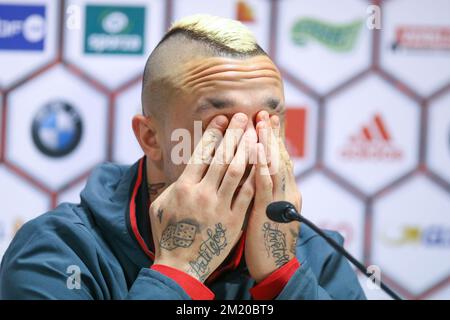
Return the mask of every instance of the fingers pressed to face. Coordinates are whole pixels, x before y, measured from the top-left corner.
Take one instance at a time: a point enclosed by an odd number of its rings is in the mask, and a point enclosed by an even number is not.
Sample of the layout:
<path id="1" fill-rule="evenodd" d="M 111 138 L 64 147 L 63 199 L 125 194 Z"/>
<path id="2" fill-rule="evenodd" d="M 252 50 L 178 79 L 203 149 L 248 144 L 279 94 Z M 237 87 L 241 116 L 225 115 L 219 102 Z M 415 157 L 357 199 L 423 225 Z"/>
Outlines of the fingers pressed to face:
<path id="1" fill-rule="evenodd" d="M 235 155 L 227 169 L 219 188 L 218 193 L 219 197 L 223 199 L 225 203 L 229 203 L 231 206 L 231 202 L 236 189 L 244 176 L 246 170 L 249 163 L 249 157 L 256 152 L 255 148 L 257 141 L 256 131 L 252 128 L 248 128 L 243 135 L 239 144 Z"/>
<path id="2" fill-rule="evenodd" d="M 275 139 L 275 142 L 277 146 L 278 157 L 277 155 L 278 163 L 278 171 L 273 178 L 274 188 L 274 194 L 276 198 L 280 198 L 284 195 L 285 190 L 287 175 L 287 170 L 286 165 L 287 161 L 290 161 L 281 136 L 281 129 L 279 117 L 276 115 L 270 116 L 270 122 Z M 287 154 L 288 159 L 285 159 Z"/>
<path id="3" fill-rule="evenodd" d="M 248 117 L 242 113 L 238 113 L 233 116 L 227 129 L 224 137 L 216 151 L 206 174 L 203 180 L 206 183 L 217 191 L 229 165 L 235 156 L 235 152 L 247 125 Z"/>
<path id="4" fill-rule="evenodd" d="M 227 117 L 223 115 L 219 115 L 211 120 L 204 133 L 201 140 L 197 145 L 193 153 L 180 178 L 192 182 L 200 182 L 208 166 L 215 149 L 222 139 L 223 133 L 226 129 L 228 125 L 228 121 Z"/>
<path id="5" fill-rule="evenodd" d="M 278 116 L 269 117 L 269 114 L 265 111 L 261 111 L 257 116 L 258 124 L 257 122 L 258 137 L 259 141 L 264 147 L 269 164 L 268 167 L 273 180 L 274 189 L 275 193 L 282 192 L 285 178 L 284 168 L 280 157 L 279 134 L 280 129 L 279 126 Z M 274 119 L 273 120 L 272 117 L 278 117 Z"/>
<path id="6" fill-rule="evenodd" d="M 253 199 L 255 194 L 255 178 L 256 166 L 252 166 L 252 168 L 247 178 L 238 193 L 238 194 L 231 207 L 233 213 L 237 213 L 245 214 Z"/>
<path id="7" fill-rule="evenodd" d="M 255 200 L 256 203 L 267 203 L 272 201 L 273 195 L 273 184 L 272 179 L 270 175 L 269 170 L 267 163 L 267 159 L 265 154 L 264 147 L 261 143 L 257 143 L 257 162 L 255 176 L 255 183 L 256 187 Z"/>

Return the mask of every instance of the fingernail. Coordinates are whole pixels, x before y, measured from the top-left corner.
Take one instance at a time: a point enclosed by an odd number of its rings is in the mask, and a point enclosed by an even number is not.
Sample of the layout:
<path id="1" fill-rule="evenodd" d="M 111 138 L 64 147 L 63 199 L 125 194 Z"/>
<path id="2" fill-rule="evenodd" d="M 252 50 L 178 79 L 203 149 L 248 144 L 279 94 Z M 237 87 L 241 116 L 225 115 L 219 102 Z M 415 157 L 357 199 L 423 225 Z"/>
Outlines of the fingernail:
<path id="1" fill-rule="evenodd" d="M 218 126 L 223 127 L 227 124 L 228 120 L 225 116 L 217 116 L 215 120 L 215 124 Z"/>
<path id="2" fill-rule="evenodd" d="M 239 113 L 234 116 L 236 120 L 242 123 L 246 123 L 247 121 L 247 117 L 246 115 L 242 113 Z"/>
<path id="3" fill-rule="evenodd" d="M 275 115 L 275 116 L 272 117 L 272 120 L 275 126 L 279 126 L 280 124 L 279 117 Z"/>
<path id="4" fill-rule="evenodd" d="M 262 118 L 265 122 L 266 121 L 269 119 L 269 114 L 267 112 L 263 112 L 262 114 Z"/>

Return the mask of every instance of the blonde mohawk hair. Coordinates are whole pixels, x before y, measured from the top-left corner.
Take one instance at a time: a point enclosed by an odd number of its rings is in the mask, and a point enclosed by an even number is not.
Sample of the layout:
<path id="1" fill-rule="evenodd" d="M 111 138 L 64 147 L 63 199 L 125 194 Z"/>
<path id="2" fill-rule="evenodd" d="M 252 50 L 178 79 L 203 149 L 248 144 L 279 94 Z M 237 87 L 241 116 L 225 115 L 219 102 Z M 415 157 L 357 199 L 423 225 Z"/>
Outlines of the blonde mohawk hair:
<path id="1" fill-rule="evenodd" d="M 210 15 L 202 14 L 198 14 L 183 18 L 173 23 L 167 34 L 168 35 L 181 31 L 191 34 L 195 38 L 206 40 L 208 40 L 238 53 L 248 53 L 258 49 L 258 44 L 252 32 L 245 25 L 238 21 Z"/>
<path id="2" fill-rule="evenodd" d="M 174 23 L 155 48 L 148 59 L 144 68 L 141 99 L 144 113 L 148 112 L 157 115 L 165 108 L 164 104 L 169 94 L 167 88 L 170 88 L 170 81 L 167 80 L 177 65 L 199 56 L 210 56 L 240 58 L 247 58 L 260 55 L 267 55 L 264 50 L 260 47 L 251 31 L 242 23 L 234 20 L 203 14 L 185 17 Z M 145 102 L 150 101 L 150 95 L 152 104 Z"/>

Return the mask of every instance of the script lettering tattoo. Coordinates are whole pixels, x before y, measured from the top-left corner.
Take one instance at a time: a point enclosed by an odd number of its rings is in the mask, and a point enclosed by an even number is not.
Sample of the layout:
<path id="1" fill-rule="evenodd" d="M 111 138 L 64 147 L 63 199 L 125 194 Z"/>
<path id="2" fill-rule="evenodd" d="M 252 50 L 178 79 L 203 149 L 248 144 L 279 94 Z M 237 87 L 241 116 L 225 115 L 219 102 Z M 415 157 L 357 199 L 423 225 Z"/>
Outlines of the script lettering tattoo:
<path id="1" fill-rule="evenodd" d="M 170 223 L 163 232 L 160 242 L 160 247 L 168 250 L 172 250 L 176 248 L 187 248 L 191 246 L 194 241 L 196 234 L 199 229 L 199 225 L 196 221 L 188 219 L 184 219 L 176 223 Z"/>
<path id="2" fill-rule="evenodd" d="M 286 187 L 286 177 L 284 174 L 282 178 L 281 188 L 283 192 L 285 191 Z"/>
<path id="3" fill-rule="evenodd" d="M 289 258 L 288 251 L 286 244 L 286 237 L 285 233 L 278 229 L 278 224 L 271 224 L 270 222 L 266 222 L 263 226 L 264 238 L 264 242 L 266 249 L 268 257 L 274 258 L 276 267 L 280 267 L 289 262 Z"/>
<path id="4" fill-rule="evenodd" d="M 226 230 L 221 223 L 216 223 L 213 231 L 210 227 L 206 230 L 208 238 L 200 244 L 198 255 L 196 259 L 189 262 L 190 268 L 187 272 L 197 277 L 201 281 L 205 281 L 207 276 L 210 272 L 209 264 L 215 256 L 219 256 L 227 245 Z"/>
<path id="5" fill-rule="evenodd" d="M 166 185 L 166 183 L 162 182 L 161 183 L 149 184 L 148 185 L 148 192 L 150 196 L 154 196 L 158 194 L 159 190 L 165 187 Z"/>

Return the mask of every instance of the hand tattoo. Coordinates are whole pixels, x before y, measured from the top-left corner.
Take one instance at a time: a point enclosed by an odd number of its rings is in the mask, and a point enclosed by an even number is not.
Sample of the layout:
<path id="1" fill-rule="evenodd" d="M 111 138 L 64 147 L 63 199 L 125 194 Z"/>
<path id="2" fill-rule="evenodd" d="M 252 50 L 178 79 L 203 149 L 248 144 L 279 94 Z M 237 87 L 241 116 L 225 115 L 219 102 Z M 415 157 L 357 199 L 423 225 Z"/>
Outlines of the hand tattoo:
<path id="1" fill-rule="evenodd" d="M 207 232 L 208 238 L 200 244 L 198 255 L 196 259 L 189 262 L 190 266 L 189 273 L 197 277 L 201 282 L 205 281 L 210 272 L 209 265 L 214 256 L 219 256 L 227 245 L 226 230 L 221 223 L 215 224 L 214 231 L 208 227 Z"/>
<path id="2" fill-rule="evenodd" d="M 263 226 L 264 236 L 264 241 L 268 257 L 274 258 L 276 267 L 280 267 L 287 263 L 290 259 L 287 251 L 286 241 L 286 237 L 285 233 L 278 229 L 278 223 L 273 224 L 269 222 L 265 222 Z"/>
<path id="3" fill-rule="evenodd" d="M 199 225 L 196 221 L 188 219 L 184 219 L 174 224 L 169 223 L 162 235 L 160 242 L 160 247 L 168 250 L 172 250 L 179 247 L 184 248 L 190 247 L 194 241 L 196 234 L 199 229 Z"/>

